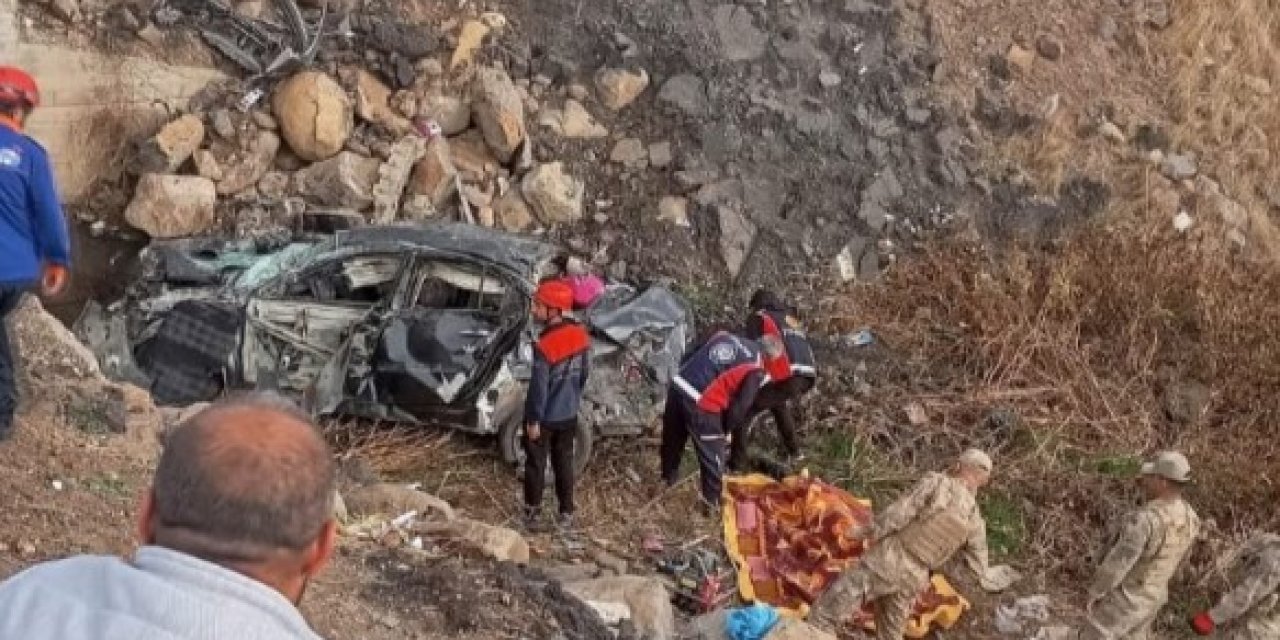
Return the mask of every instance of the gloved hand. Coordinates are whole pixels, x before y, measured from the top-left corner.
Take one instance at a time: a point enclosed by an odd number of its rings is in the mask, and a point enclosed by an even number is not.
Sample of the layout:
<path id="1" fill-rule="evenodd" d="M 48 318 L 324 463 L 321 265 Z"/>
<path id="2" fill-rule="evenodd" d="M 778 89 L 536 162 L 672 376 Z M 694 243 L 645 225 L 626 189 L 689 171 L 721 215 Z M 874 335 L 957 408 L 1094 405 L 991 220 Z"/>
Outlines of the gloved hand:
<path id="1" fill-rule="evenodd" d="M 1214 630 L 1215 624 L 1210 614 L 1206 611 L 1195 615 L 1190 621 L 1190 625 L 1197 634 L 1203 636 L 1211 635 Z"/>
<path id="2" fill-rule="evenodd" d="M 55 296 L 61 293 L 64 289 L 69 279 L 69 273 L 67 269 L 64 265 L 56 264 L 46 264 L 43 269 L 41 280 L 41 287 L 42 293 L 46 296 Z"/>

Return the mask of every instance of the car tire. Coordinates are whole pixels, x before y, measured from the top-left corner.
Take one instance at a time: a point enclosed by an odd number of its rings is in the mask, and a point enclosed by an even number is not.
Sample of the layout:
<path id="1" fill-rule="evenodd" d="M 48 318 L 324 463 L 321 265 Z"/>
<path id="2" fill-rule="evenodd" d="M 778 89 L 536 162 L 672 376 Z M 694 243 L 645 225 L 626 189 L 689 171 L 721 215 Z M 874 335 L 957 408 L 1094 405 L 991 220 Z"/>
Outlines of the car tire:
<path id="1" fill-rule="evenodd" d="M 504 420 L 499 432 L 499 445 L 503 460 L 512 465 L 518 474 L 523 474 L 526 457 L 523 444 L 523 433 L 522 416 L 516 415 Z M 574 477 L 580 477 L 589 463 L 592 455 L 595 435 L 591 425 L 581 420 L 578 423 L 575 441 L 574 464 Z M 548 479 L 551 479 L 551 471 L 548 465 Z"/>

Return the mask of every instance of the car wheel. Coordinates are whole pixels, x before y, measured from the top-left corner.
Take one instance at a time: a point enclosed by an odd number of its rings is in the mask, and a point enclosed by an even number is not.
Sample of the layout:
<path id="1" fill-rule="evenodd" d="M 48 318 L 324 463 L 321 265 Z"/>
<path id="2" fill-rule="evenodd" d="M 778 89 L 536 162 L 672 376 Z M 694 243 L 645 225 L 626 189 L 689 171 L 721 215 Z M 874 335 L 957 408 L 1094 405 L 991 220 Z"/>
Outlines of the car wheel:
<path id="1" fill-rule="evenodd" d="M 522 475 L 527 457 L 523 443 L 523 427 L 520 415 L 503 422 L 499 435 L 499 446 L 504 460 L 513 466 L 517 473 Z M 594 443 L 594 429 L 583 421 L 579 421 L 575 438 L 574 467 L 575 477 L 581 476 L 590 461 Z M 552 471 L 548 465 L 548 480 L 552 479 Z"/>

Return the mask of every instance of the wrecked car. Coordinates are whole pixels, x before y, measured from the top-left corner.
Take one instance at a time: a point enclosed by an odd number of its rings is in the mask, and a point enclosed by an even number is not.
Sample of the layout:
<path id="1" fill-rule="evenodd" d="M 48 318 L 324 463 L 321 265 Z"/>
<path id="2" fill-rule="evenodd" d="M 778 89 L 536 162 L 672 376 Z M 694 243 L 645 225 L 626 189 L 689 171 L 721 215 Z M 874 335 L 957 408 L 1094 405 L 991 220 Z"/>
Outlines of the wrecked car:
<path id="1" fill-rule="evenodd" d="M 236 389 L 274 390 L 295 398 L 314 414 L 449 426 L 473 434 L 498 436 L 504 459 L 522 463 L 520 440 L 524 395 L 537 329 L 529 318 L 532 292 L 542 278 L 555 275 L 560 249 L 538 240 L 468 225 L 443 225 L 367 227 L 314 236 L 234 241 L 199 239 L 153 241 L 139 257 L 142 274 L 125 298 L 106 307 L 91 304 L 77 324 L 77 334 L 95 350 L 107 375 L 147 388 L 159 404 L 183 405 L 210 400 Z M 691 312 L 679 297 L 659 284 L 641 291 L 624 284 L 611 284 L 590 307 L 577 313 L 593 334 L 592 373 L 584 398 L 576 456 L 579 469 L 589 460 L 594 437 L 638 434 L 659 415 L 667 385 L 692 334 Z"/>

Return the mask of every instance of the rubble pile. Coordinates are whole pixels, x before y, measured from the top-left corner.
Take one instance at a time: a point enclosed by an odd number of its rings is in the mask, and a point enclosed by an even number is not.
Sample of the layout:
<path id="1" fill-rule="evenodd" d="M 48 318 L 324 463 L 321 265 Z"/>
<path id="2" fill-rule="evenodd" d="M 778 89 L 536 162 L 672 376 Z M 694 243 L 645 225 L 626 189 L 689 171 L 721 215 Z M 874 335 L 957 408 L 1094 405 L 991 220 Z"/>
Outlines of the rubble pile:
<path id="1" fill-rule="evenodd" d="M 246 44 L 240 48 L 211 28 L 201 30 L 205 40 L 252 76 L 211 87 L 191 101 L 191 111 L 174 118 L 138 147 L 132 169 L 138 180 L 122 221 L 156 239 L 212 235 L 248 236 L 281 229 L 318 229 L 339 219 L 345 224 L 386 224 L 398 221 L 455 220 L 522 233 L 584 219 L 586 186 L 563 161 L 534 157 L 534 140 L 539 136 L 603 140 L 608 134 L 591 110 L 615 112 L 627 108 L 650 84 L 646 71 L 603 68 L 595 75 L 596 100 L 582 86 L 554 87 L 544 78 L 515 78 L 499 64 L 479 63 L 483 39 L 506 28 L 505 17 L 489 12 L 459 25 L 451 50 L 427 27 L 406 27 L 357 16 L 343 21 L 358 26 L 346 48 L 321 49 L 310 67 L 262 62 Z M 650 150 L 636 139 L 623 139 L 613 150 L 614 159 L 636 168 L 670 163 L 670 146 Z M 233 14 L 171 2 L 170 12 L 257 26 L 262 21 L 240 3 Z M 327 9 L 304 9 L 319 26 L 300 25 L 298 42 L 327 27 Z M 172 15 L 171 24 L 187 24 L 180 15 Z M 272 5 L 297 8 L 290 1 Z M 278 66 L 287 70 L 267 76 Z"/>

